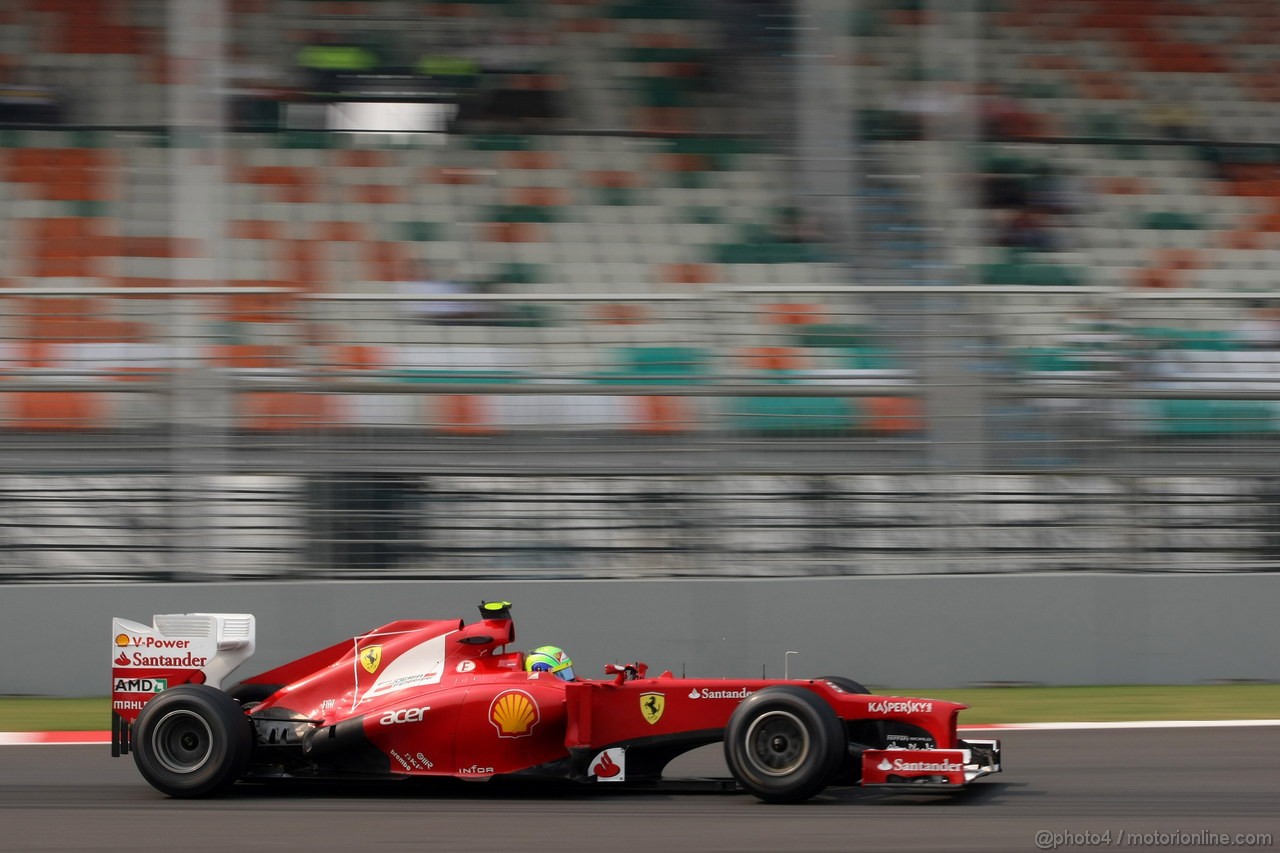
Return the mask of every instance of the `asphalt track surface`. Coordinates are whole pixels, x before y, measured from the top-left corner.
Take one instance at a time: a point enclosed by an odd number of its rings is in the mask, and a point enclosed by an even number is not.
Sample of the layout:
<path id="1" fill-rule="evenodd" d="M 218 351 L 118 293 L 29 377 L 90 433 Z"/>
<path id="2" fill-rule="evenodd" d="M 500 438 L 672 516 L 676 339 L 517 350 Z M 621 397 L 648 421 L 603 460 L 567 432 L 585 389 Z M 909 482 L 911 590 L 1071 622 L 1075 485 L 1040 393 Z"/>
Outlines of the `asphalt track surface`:
<path id="1" fill-rule="evenodd" d="M 591 851 L 661 853 L 680 851 L 1035 851 L 1037 833 L 1113 833 L 1113 844 L 1075 844 L 1057 849 L 1207 849 L 1211 846 L 1131 843 L 1121 833 L 1273 833 L 1272 844 L 1239 849 L 1275 849 L 1280 840 L 1280 768 L 1280 727 L 1254 728 L 998 732 L 1005 745 L 1005 772 L 956 795 L 892 794 L 866 789 L 833 789 L 802 805 L 769 806 L 741 793 L 622 792 L 616 789 L 513 789 L 481 783 L 433 785 L 315 786 L 269 790 L 244 786 L 217 800 L 183 801 L 164 798 L 141 779 L 130 758 L 111 759 L 108 746 L 0 746 L 0 850 L 157 852 L 322 851 Z M 716 746 L 678 758 L 668 771 L 715 776 L 725 771 Z"/>

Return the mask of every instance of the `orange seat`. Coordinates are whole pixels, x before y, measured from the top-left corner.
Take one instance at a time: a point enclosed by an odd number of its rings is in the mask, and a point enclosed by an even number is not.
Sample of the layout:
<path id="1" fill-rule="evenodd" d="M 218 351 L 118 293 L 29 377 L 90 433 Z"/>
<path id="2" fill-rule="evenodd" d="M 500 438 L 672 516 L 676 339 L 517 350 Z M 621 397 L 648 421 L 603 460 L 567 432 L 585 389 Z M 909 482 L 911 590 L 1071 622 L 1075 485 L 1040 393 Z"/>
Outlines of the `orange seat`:
<path id="1" fill-rule="evenodd" d="M 690 429 L 692 418 L 688 410 L 688 398 L 672 396 L 642 396 L 633 398 L 636 416 L 630 426 L 632 431 L 650 434 L 667 434 L 686 431 Z"/>
<path id="2" fill-rule="evenodd" d="M 10 418 L 4 423 L 8 428 L 29 431 L 79 431 L 106 427 L 103 395 L 91 392 L 43 392 L 22 391 L 9 393 Z"/>
<path id="3" fill-rule="evenodd" d="M 277 432 L 307 431 L 325 428 L 333 423 L 330 396 L 316 393 L 266 392 L 247 392 L 238 395 L 237 403 L 238 424 L 247 430 Z"/>
<path id="4" fill-rule="evenodd" d="M 439 431 L 454 435 L 488 435 L 497 433 L 498 429 L 492 422 L 488 401 L 480 395 L 464 394 L 439 395 L 438 409 L 440 422 L 438 426 Z"/>
<path id="5" fill-rule="evenodd" d="M 921 401 L 915 398 L 871 397 L 863 399 L 862 404 L 868 416 L 866 423 L 867 428 L 874 432 L 889 434 L 916 432 L 922 429 L 924 425 L 923 413 Z"/>

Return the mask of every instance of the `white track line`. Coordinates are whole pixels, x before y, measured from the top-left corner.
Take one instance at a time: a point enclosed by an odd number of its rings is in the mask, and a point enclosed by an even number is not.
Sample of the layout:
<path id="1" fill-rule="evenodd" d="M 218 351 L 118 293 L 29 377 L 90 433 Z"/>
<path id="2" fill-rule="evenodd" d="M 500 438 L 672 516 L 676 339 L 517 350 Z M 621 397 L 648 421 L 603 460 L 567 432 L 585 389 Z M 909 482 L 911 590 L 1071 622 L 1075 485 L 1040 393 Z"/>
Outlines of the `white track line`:
<path id="1" fill-rule="evenodd" d="M 1055 722 L 961 725 L 957 728 L 963 731 L 1027 730 L 1065 731 L 1072 730 L 1195 728 L 1224 728 L 1280 726 L 1280 719 L 1255 719 L 1253 720 L 1190 720 L 1172 721 L 1168 720 L 1101 722 Z"/>

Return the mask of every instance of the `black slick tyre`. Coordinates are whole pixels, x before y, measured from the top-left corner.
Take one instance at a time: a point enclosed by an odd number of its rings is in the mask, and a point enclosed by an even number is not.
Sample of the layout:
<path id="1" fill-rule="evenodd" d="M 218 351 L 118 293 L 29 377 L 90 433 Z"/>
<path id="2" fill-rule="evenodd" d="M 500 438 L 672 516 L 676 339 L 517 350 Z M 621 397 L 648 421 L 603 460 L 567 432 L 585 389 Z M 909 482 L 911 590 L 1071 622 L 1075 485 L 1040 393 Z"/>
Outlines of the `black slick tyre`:
<path id="1" fill-rule="evenodd" d="M 224 692 L 205 685 L 181 685 L 156 695 L 143 709 L 133 726 L 131 741 L 135 762 L 142 776 L 156 789 L 171 797 L 190 798 L 209 796 L 223 792 L 243 775 L 252 754 L 254 737 L 251 726 L 240 705 Z"/>
<path id="2" fill-rule="evenodd" d="M 743 701 L 735 710 L 726 727 L 724 747 L 726 761 L 733 776 L 743 788 L 760 799 L 772 803 L 795 803 L 811 798 L 824 788 L 845 756 L 846 748 L 844 730 L 834 711 L 813 692 L 793 686 L 778 686 L 761 689 Z"/>

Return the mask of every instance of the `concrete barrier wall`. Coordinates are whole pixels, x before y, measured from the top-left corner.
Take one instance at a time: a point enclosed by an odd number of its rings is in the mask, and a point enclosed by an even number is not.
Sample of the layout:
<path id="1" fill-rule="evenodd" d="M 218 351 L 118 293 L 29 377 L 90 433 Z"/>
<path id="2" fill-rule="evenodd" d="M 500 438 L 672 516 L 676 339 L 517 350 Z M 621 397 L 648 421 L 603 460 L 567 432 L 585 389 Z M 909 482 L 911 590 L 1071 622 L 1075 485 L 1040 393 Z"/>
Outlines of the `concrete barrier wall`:
<path id="1" fill-rule="evenodd" d="M 1194 683 L 1222 679 L 1280 679 L 1280 575 L 1093 575 L 854 577 L 771 580 L 265 583 L 169 585 L 0 586 L 0 693 L 95 697 L 109 692 L 110 618 L 116 615 L 148 623 L 155 612 L 253 612 L 258 618 L 258 652 L 235 676 L 245 677 L 397 618 L 477 618 L 480 599 L 513 601 L 520 648 L 549 643 L 566 647 L 582 675 L 598 677 L 605 662 L 640 660 L 678 674 L 782 677 L 787 650 L 791 677 L 846 675 L 881 689 L 943 688 L 990 681 L 1023 681 L 1053 684 Z"/>

